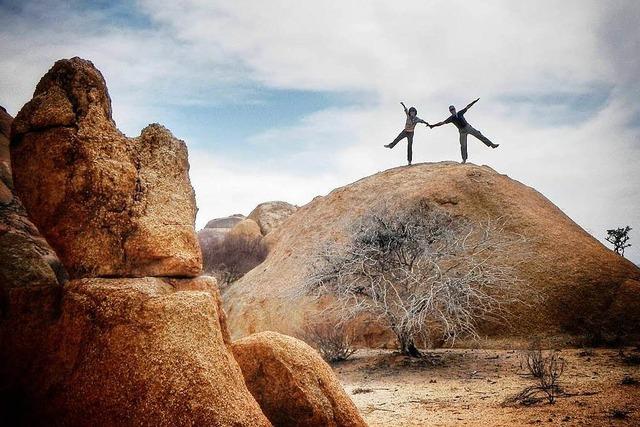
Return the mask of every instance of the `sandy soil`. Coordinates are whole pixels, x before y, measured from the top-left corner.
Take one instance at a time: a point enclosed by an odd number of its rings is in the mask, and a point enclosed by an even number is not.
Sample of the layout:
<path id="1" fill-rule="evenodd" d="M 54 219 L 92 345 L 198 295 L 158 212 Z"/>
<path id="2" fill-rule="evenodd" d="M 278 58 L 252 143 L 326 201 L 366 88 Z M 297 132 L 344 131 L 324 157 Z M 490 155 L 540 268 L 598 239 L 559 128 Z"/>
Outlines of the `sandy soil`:
<path id="1" fill-rule="evenodd" d="M 334 369 L 345 388 L 371 426 L 456 426 L 460 425 L 489 426 L 544 425 L 576 426 L 625 425 L 640 426 L 640 366 L 623 363 L 616 350 L 608 349 L 587 350 L 581 349 L 564 349 L 559 354 L 567 361 L 561 384 L 567 395 L 558 399 L 555 404 L 541 403 L 531 406 L 505 406 L 502 401 L 535 382 L 521 367 L 521 350 L 477 350 L 449 349 L 432 351 L 432 362 L 410 359 L 388 350 L 361 350 L 349 360 L 334 365 Z M 625 375 L 637 380 L 636 384 L 621 384 Z"/>

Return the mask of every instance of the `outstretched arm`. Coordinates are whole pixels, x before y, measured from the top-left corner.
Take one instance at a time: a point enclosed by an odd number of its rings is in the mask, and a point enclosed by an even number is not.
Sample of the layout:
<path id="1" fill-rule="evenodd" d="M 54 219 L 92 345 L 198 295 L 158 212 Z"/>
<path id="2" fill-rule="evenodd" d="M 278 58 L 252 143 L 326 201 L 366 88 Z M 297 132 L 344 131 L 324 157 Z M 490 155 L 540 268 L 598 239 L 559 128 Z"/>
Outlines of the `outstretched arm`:
<path id="1" fill-rule="evenodd" d="M 476 99 L 470 103 L 463 109 L 459 112 L 463 114 L 466 113 L 467 110 L 477 102 L 478 102 L 480 98 L 478 98 Z"/>
<path id="2" fill-rule="evenodd" d="M 445 120 L 432 125 L 426 124 L 431 128 L 432 128 L 444 125 L 444 124 L 449 123 L 449 119 L 447 119 Z"/>
<path id="3" fill-rule="evenodd" d="M 408 110 L 404 103 L 402 102 L 399 103 L 401 104 L 403 108 L 405 113 L 408 114 Z"/>

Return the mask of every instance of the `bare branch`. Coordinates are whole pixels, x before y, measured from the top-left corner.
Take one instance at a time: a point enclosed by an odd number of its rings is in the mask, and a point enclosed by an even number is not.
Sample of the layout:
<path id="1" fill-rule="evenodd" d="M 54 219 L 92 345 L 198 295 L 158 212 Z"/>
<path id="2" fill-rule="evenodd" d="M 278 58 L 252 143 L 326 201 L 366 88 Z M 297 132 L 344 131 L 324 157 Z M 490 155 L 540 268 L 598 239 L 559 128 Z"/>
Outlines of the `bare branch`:
<path id="1" fill-rule="evenodd" d="M 519 301 L 518 292 L 523 286 L 516 278 L 512 253 L 515 247 L 524 242 L 524 237 L 506 232 L 505 220 L 499 219 L 473 224 L 462 218 L 452 216 L 441 208 L 426 201 L 420 201 L 407 209 L 390 210 L 383 207 L 374 209 L 372 213 L 352 226 L 349 242 L 340 244 L 334 243 L 318 248 L 300 294 L 319 298 L 329 295 L 335 300 L 335 306 L 344 319 L 352 319 L 363 313 L 382 320 L 396 335 L 403 352 L 417 353 L 413 343 L 419 338 L 431 337 L 437 330 L 445 341 L 453 342 L 461 335 L 476 337 L 478 324 L 481 320 L 506 318 L 508 306 Z"/>

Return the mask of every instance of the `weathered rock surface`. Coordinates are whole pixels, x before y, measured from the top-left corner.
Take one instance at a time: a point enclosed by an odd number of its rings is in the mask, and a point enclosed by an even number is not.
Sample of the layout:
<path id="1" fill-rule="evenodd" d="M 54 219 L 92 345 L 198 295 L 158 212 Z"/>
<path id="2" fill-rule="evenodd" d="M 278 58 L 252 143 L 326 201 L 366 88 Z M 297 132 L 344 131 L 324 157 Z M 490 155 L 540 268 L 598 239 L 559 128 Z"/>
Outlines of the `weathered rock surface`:
<path id="1" fill-rule="evenodd" d="M 97 278 L 73 280 L 65 286 L 60 318 L 48 343 L 48 358 L 44 372 L 33 391 L 33 414 L 39 422 L 46 419 L 50 425 L 152 425 L 167 426 L 208 425 L 231 426 L 266 426 L 270 424 L 246 387 L 240 370 L 232 354 L 224 317 L 214 279 L 207 277 L 193 279 L 130 278 L 118 279 Z"/>
<path id="2" fill-rule="evenodd" d="M 343 389 L 331 369 L 313 349 L 300 340 L 273 332 L 261 332 L 236 341 L 232 346 L 235 357 L 242 370 L 247 386 L 270 421 L 276 426 L 366 426 L 357 409 Z"/>
<path id="3" fill-rule="evenodd" d="M 261 232 L 265 236 L 278 227 L 293 213 L 299 208 L 297 206 L 281 201 L 272 201 L 259 204 L 249 215 L 248 218 L 254 220 L 259 225 Z"/>
<path id="4" fill-rule="evenodd" d="M 34 96 L 17 115 L 12 127 L 11 154 L 15 187 L 32 219 L 60 257 L 71 277 L 122 276 L 197 276 L 201 270 L 201 257 L 194 229 L 196 208 L 193 190 L 189 181 L 186 145 L 159 124 L 149 125 L 138 138 L 126 138 L 116 127 L 111 115 L 111 101 L 102 75 L 89 61 L 74 58 L 58 61 L 37 85 Z"/>
<path id="5" fill-rule="evenodd" d="M 634 309 L 640 301 L 640 293 L 629 290 L 636 288 L 640 275 L 638 267 L 611 251 L 582 229 L 540 193 L 485 166 L 444 162 L 391 169 L 360 180 L 316 199 L 299 209 L 287 219 L 286 225 L 277 229 L 269 236 L 271 243 L 267 259 L 226 290 L 223 296 L 232 334 L 237 337 L 265 330 L 279 331 L 291 335 L 298 334 L 306 313 L 313 313 L 314 306 L 303 300 L 294 303 L 286 296 L 300 287 L 305 277 L 310 255 L 324 242 L 346 240 L 348 226 L 382 200 L 395 209 L 402 209 L 419 199 L 427 199 L 438 204 L 453 214 L 474 221 L 484 221 L 488 218 L 509 218 L 508 230 L 528 237 L 528 241 L 514 257 L 525 262 L 515 264 L 518 278 L 533 290 L 528 306 L 514 309 L 510 328 L 504 324 L 483 324 L 481 333 L 497 337 L 528 337 L 533 333 L 548 335 L 562 333 L 575 334 L 590 333 L 589 329 L 616 328 L 621 324 L 629 334 L 640 330 L 640 311 Z M 546 295 L 544 302 L 535 297 L 536 293 Z"/>

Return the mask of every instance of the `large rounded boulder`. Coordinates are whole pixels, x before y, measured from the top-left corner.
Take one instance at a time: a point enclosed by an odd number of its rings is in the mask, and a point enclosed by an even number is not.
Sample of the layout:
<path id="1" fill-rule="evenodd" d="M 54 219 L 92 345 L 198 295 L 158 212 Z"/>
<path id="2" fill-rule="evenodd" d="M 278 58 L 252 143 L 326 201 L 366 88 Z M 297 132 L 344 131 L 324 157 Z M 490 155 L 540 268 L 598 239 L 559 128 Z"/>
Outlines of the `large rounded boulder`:
<path id="1" fill-rule="evenodd" d="M 640 278 L 640 268 L 607 248 L 573 221 L 539 192 L 486 166 L 442 162 L 390 169 L 337 189 L 324 197 L 318 197 L 292 214 L 283 226 L 270 233 L 270 249 L 267 259 L 224 292 L 223 297 L 233 336 L 238 337 L 265 330 L 273 330 L 291 335 L 300 334 L 304 321 L 318 309 L 315 302 L 295 297 L 299 295 L 315 253 L 328 243 L 346 241 L 351 226 L 383 201 L 390 212 L 407 209 L 419 200 L 427 200 L 457 217 L 475 223 L 483 223 L 489 219 L 505 221 L 505 231 L 525 237 L 523 243 L 512 253 L 499 260 L 513 267 L 516 276 L 523 288 L 523 303 L 513 308 L 507 321 L 481 323 L 481 333 L 486 336 L 527 338 L 532 334 L 558 334 L 581 335 L 622 328 L 624 333 L 637 333 L 640 327 L 640 312 L 634 309 L 640 300 L 640 293 L 634 291 Z"/>
<path id="2" fill-rule="evenodd" d="M 235 341 L 232 346 L 234 355 L 240 366 L 248 388 L 274 426 L 325 426 L 329 427 L 366 426 L 356 407 L 341 386 L 328 364 L 322 360 L 318 353 L 306 344 L 298 339 L 273 332 L 263 332 Z"/>

